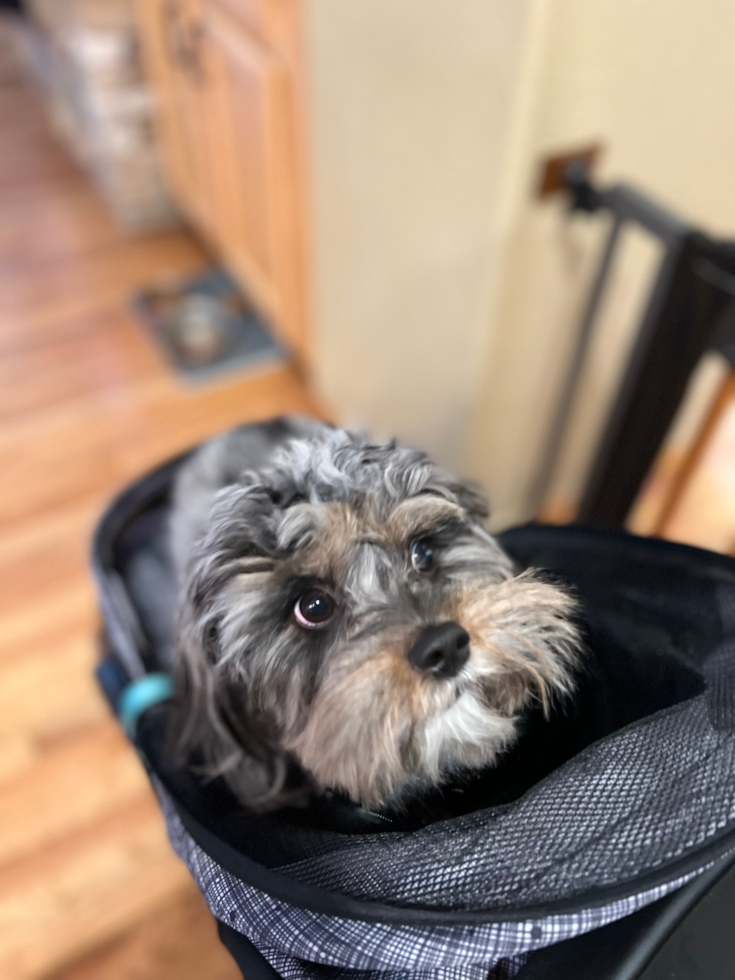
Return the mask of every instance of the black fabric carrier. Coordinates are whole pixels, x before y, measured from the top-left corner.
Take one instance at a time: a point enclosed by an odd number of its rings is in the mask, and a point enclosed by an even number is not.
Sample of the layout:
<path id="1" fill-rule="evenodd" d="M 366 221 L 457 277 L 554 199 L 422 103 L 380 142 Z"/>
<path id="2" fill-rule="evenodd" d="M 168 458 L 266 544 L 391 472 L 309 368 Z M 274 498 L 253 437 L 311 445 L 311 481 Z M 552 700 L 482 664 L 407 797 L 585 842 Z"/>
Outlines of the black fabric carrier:
<path id="1" fill-rule="evenodd" d="M 735 848 L 735 562 L 723 556 L 664 542 L 578 528 L 530 526 L 505 532 L 500 541 L 521 565 L 546 568 L 573 583 L 585 607 L 591 642 L 602 664 L 607 696 L 617 718 L 617 730 L 584 749 L 513 802 L 442 821 L 412 832 L 349 833 L 316 828 L 283 815 L 256 816 L 240 808 L 220 781 L 204 784 L 192 773 L 171 768 L 162 749 L 166 705 L 150 709 L 138 723 L 134 738 L 161 802 L 173 846 L 189 868 L 219 924 L 222 938 L 251 977 L 486 980 L 516 975 L 531 951 L 595 929 L 633 913 L 730 859 Z M 128 682 L 170 666 L 175 591 L 168 554 L 166 523 L 170 487 L 179 459 L 137 482 L 111 505 L 96 533 L 93 560 L 105 625 L 107 653 L 98 675 L 113 705 Z"/>

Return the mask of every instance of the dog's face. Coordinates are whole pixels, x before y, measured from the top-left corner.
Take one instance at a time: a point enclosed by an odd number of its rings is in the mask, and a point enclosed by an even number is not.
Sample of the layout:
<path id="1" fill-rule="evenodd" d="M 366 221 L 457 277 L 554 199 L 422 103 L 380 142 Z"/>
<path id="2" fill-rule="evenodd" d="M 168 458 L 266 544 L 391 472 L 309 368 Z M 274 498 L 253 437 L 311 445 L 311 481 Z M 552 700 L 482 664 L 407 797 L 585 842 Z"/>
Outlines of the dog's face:
<path id="1" fill-rule="evenodd" d="M 511 561 L 480 524 L 486 513 L 484 500 L 472 489 L 451 479 L 423 455 L 391 445 L 376 447 L 337 430 L 321 441 L 293 443 L 280 451 L 269 470 L 244 474 L 240 482 L 219 492 L 208 529 L 189 568 L 180 639 L 186 676 L 189 745 L 199 747 L 247 804 L 278 803 L 286 794 L 288 759 L 295 759 L 317 786 L 338 789 L 366 806 L 392 801 L 458 767 L 487 765 L 514 740 L 519 712 L 534 698 L 546 705 L 555 694 L 570 692 L 579 639 L 573 620 L 574 603 L 565 592 L 528 572 L 515 577 Z"/>

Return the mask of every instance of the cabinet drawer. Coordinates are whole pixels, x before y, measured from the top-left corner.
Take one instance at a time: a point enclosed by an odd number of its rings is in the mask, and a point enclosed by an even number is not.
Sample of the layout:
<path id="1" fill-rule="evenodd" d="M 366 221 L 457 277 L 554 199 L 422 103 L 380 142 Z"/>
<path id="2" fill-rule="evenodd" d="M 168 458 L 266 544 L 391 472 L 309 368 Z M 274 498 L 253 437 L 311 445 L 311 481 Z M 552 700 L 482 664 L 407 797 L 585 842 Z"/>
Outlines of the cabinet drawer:
<path id="1" fill-rule="evenodd" d="M 296 15 L 295 0 L 216 0 L 216 2 L 241 24 L 268 44 L 277 48 L 288 47 L 293 36 Z"/>

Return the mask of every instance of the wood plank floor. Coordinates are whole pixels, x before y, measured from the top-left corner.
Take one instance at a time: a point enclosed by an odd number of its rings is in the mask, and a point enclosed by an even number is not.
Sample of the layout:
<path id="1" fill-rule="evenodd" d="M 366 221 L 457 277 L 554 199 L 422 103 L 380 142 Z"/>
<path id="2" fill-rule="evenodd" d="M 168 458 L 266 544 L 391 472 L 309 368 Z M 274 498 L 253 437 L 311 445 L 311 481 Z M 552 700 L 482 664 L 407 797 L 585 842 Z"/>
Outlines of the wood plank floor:
<path id="1" fill-rule="evenodd" d="M 103 203 L 50 132 L 41 104 L 14 63 L 6 26 L 0 21 L 0 296 L 0 785 L 0 977 L 7 980 L 231 980 L 239 974 L 217 939 L 213 923 L 187 874 L 169 848 L 160 814 L 136 757 L 110 716 L 92 680 L 98 614 L 87 566 L 90 533 L 109 496 L 147 468 L 222 428 L 243 420 L 317 408 L 293 372 L 284 369 L 196 388 L 182 386 L 125 310 L 132 290 L 159 274 L 197 269 L 207 261 L 195 239 L 181 230 L 130 240 L 114 226 Z"/>

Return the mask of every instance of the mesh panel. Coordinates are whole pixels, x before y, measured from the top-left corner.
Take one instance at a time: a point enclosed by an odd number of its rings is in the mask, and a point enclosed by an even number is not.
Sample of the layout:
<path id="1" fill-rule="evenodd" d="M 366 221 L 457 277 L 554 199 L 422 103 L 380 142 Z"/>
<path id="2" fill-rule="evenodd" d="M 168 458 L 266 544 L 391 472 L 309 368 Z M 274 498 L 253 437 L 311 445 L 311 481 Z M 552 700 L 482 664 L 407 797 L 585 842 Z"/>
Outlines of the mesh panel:
<path id="1" fill-rule="evenodd" d="M 187 833 L 168 795 L 154 778 L 173 847 L 189 868 L 214 916 L 248 938 L 282 976 L 297 980 L 358 980 L 483 980 L 487 977 L 511 977 L 521 967 L 529 952 L 595 930 L 631 914 L 679 888 L 696 876 L 697 872 L 610 903 L 602 907 L 533 920 L 467 925 L 401 926 L 343 918 L 310 912 L 284 903 L 244 883 L 215 862 Z"/>
<path id="2" fill-rule="evenodd" d="M 359 846 L 291 864 L 281 871 L 300 880 L 361 899 L 436 909 L 510 909 L 539 904 L 626 881 L 691 852 L 713 837 L 735 826 L 735 740 L 731 733 L 712 730 L 705 700 L 701 697 L 651 718 L 590 747 L 515 804 L 462 817 L 409 834 L 363 838 Z"/>

